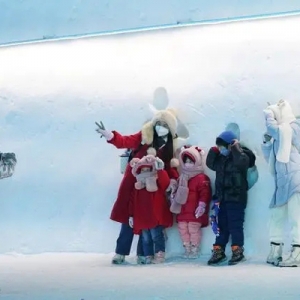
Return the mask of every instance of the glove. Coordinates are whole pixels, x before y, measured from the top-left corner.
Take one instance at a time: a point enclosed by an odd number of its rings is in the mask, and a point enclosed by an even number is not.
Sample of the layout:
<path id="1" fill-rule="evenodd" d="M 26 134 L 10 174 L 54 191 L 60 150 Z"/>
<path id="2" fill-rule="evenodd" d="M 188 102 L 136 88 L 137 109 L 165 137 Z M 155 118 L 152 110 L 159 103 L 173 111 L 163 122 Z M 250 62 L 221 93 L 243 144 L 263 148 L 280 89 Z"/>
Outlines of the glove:
<path id="1" fill-rule="evenodd" d="M 239 141 L 237 139 L 233 139 L 230 145 L 232 147 L 237 145 L 238 143 L 239 145 Z"/>
<path id="2" fill-rule="evenodd" d="M 164 163 L 160 158 L 156 158 L 155 165 L 155 169 L 158 170 L 163 170 L 164 168 Z"/>
<path id="3" fill-rule="evenodd" d="M 200 201 L 197 208 L 196 207 L 195 213 L 195 217 L 198 218 L 200 217 L 205 213 L 206 203 L 205 203 L 201 201 Z"/>
<path id="4" fill-rule="evenodd" d="M 133 217 L 129 217 L 129 225 L 132 229 L 134 225 Z"/>
<path id="5" fill-rule="evenodd" d="M 219 236 L 220 232 L 220 230 L 218 226 L 217 219 L 216 221 L 216 216 L 212 215 L 210 217 L 210 222 L 212 229 L 216 236 Z"/>
<path id="6" fill-rule="evenodd" d="M 218 147 L 215 146 L 211 148 L 212 151 L 219 154 L 220 152 L 218 148 Z"/>
<path id="7" fill-rule="evenodd" d="M 100 134 L 101 134 L 101 139 L 104 136 L 105 137 L 107 141 L 109 141 L 113 139 L 114 135 L 111 131 L 105 129 L 105 127 L 101 120 L 100 123 L 100 124 L 97 122 L 94 123 L 99 127 L 95 130 Z"/>
<path id="8" fill-rule="evenodd" d="M 263 110 L 263 111 L 265 119 L 266 120 L 269 118 L 275 119 L 275 117 L 273 111 L 270 109 L 267 109 Z"/>
<path id="9" fill-rule="evenodd" d="M 266 143 L 271 141 L 272 137 L 273 136 L 271 136 L 267 133 L 266 132 L 263 136 L 263 142 Z"/>
<path id="10" fill-rule="evenodd" d="M 171 192 L 171 196 L 173 193 L 174 195 L 177 189 L 177 181 L 175 179 L 171 179 L 170 182 L 170 183 L 166 191 L 167 192 Z"/>

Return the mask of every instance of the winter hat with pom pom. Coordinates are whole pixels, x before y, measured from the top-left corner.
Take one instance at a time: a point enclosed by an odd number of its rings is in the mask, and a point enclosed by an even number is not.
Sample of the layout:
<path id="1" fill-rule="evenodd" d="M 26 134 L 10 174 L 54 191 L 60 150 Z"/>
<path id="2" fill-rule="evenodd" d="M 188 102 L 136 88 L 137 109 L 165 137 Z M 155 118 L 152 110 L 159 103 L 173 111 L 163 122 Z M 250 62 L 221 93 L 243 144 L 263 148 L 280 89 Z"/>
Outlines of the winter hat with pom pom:
<path id="1" fill-rule="evenodd" d="M 147 151 L 147 154 L 150 155 L 156 156 L 157 152 L 156 152 L 155 148 L 151 147 L 149 147 Z"/>

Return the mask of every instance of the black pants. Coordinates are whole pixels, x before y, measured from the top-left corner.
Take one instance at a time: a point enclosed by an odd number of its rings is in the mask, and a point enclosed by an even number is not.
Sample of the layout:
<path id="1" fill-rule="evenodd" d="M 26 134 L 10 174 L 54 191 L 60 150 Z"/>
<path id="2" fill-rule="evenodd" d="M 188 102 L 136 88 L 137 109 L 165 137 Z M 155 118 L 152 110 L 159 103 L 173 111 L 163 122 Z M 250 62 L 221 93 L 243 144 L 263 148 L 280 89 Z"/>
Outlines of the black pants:
<path id="1" fill-rule="evenodd" d="M 215 245 L 221 246 L 225 249 L 231 235 L 232 242 L 232 246 L 238 246 L 242 247 L 244 244 L 244 230 L 243 225 L 244 227 L 245 211 L 245 205 L 240 203 L 236 203 L 226 202 L 222 203 L 222 201 L 220 205 L 220 210 L 218 216 L 218 223 L 220 231 L 220 235 L 216 237 Z"/>
<path id="2" fill-rule="evenodd" d="M 130 253 L 131 248 L 134 235 L 132 228 L 128 225 L 126 224 L 122 224 L 118 239 L 117 240 L 116 248 L 115 252 L 116 254 L 125 255 L 129 255 Z M 143 256 L 143 254 L 142 235 L 140 235 L 139 238 L 137 246 L 137 255 L 139 256 Z"/>

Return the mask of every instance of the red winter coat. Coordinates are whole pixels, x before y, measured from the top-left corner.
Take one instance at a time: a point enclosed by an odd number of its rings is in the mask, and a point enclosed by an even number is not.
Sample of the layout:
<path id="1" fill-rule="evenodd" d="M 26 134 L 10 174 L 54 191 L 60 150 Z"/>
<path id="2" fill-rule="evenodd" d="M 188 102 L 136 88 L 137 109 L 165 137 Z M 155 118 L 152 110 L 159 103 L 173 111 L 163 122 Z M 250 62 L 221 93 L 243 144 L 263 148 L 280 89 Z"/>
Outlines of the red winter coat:
<path id="1" fill-rule="evenodd" d="M 133 221 L 134 225 L 133 229 L 135 234 L 139 234 L 143 229 L 151 229 L 159 225 L 166 227 L 171 227 L 173 224 L 173 216 L 170 211 L 170 207 L 167 201 L 165 194 L 166 190 L 170 184 L 170 180 L 168 175 L 165 170 L 159 170 L 158 173 L 157 186 L 158 184 L 158 191 L 154 192 L 148 192 L 145 188 L 140 190 L 135 189 L 131 198 L 129 209 L 130 216 L 133 216 Z"/>
<path id="2" fill-rule="evenodd" d="M 209 218 L 208 215 L 210 207 L 209 207 L 212 196 L 210 179 L 207 175 L 203 174 L 199 174 L 188 181 L 189 194 L 187 201 L 181 208 L 181 213 L 177 215 L 177 222 L 198 222 L 202 224 L 202 227 L 207 227 Z M 198 206 L 200 200 L 206 204 L 206 211 L 202 216 L 197 219 L 195 216 L 195 211 Z"/>
<path id="3" fill-rule="evenodd" d="M 132 194 L 135 189 L 133 184 L 137 181 L 131 172 L 132 169 L 129 164 L 128 164 L 124 175 L 120 185 L 118 193 L 117 198 L 112 209 L 110 218 L 111 220 L 125 224 L 127 224 L 130 216 L 129 209 L 129 202 L 131 198 Z M 136 149 L 140 146 L 142 139 L 142 132 L 132 135 L 127 136 L 123 136 L 117 132 L 113 130 L 114 138 L 107 142 L 120 149 Z M 165 162 L 165 168 L 170 178 L 177 179 L 178 177 L 178 173 L 176 169 L 170 167 L 170 162 Z M 134 157 L 142 158 L 143 156 L 147 155 L 147 151 L 150 146 L 149 144 L 144 144 L 139 150 Z M 162 159 L 161 150 L 157 152 L 157 156 Z"/>

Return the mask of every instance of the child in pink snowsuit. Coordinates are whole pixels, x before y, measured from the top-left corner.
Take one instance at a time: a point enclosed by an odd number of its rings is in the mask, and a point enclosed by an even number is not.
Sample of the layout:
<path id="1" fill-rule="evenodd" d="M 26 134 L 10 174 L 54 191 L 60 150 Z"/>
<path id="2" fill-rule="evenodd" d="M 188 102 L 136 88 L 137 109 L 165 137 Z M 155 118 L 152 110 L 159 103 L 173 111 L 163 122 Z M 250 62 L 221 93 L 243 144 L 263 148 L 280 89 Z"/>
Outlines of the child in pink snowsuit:
<path id="1" fill-rule="evenodd" d="M 208 226 L 209 222 L 208 214 L 210 201 L 211 201 L 211 183 L 209 177 L 204 174 L 203 156 L 204 151 L 194 146 L 189 147 L 185 146 L 181 151 L 179 155 L 179 160 L 173 159 L 171 162 L 173 166 L 179 166 L 180 172 L 180 176 L 178 180 L 178 187 L 176 193 L 171 196 L 171 205 L 170 210 L 177 215 L 178 229 L 185 249 L 184 258 L 197 258 L 199 254 L 199 249 L 201 238 L 201 228 Z"/>

